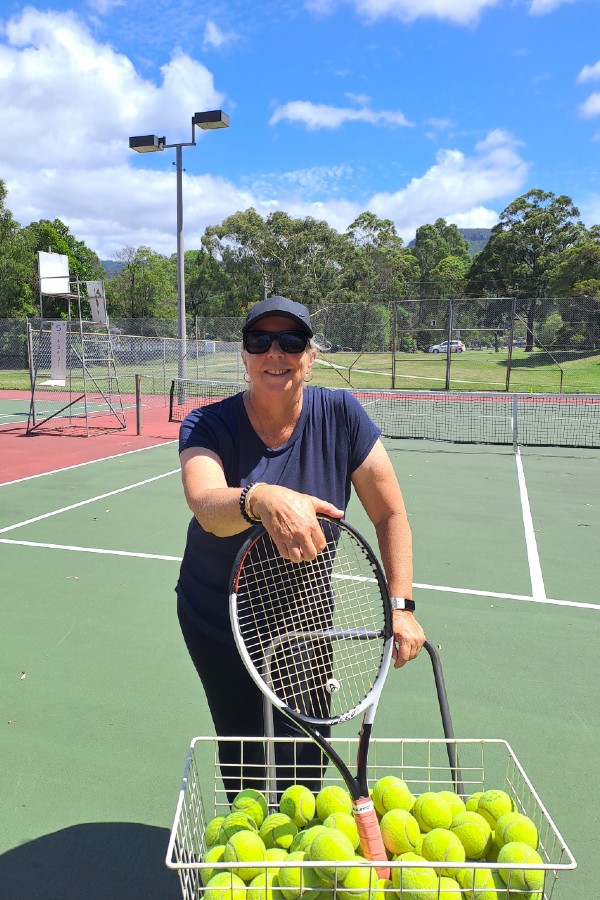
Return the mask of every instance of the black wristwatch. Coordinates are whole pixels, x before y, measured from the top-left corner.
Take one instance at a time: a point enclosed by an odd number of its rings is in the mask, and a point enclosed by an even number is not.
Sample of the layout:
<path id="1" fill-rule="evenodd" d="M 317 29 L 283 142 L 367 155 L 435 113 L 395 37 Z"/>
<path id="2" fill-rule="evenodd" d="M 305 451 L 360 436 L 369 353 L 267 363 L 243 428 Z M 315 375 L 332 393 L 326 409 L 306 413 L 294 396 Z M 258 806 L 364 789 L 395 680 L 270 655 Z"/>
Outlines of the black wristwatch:
<path id="1" fill-rule="evenodd" d="M 397 597 L 390 597 L 390 601 L 392 610 L 406 610 L 411 612 L 415 610 L 415 603 L 412 599 Z"/>

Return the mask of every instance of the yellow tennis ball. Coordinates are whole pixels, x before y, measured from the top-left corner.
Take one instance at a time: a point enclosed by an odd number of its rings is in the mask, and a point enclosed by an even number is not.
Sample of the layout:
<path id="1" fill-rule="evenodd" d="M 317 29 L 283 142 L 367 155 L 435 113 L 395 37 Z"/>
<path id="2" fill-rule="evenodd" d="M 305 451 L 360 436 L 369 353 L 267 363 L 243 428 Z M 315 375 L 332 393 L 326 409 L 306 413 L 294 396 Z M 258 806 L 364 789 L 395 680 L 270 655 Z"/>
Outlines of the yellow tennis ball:
<path id="1" fill-rule="evenodd" d="M 464 862 L 466 858 L 465 850 L 459 838 L 449 830 L 437 828 L 427 833 L 423 840 L 421 853 L 424 858 L 431 862 Z M 441 867 L 438 872 L 451 878 L 456 869 L 449 869 Z"/>
<path id="2" fill-rule="evenodd" d="M 420 831 L 417 821 L 411 813 L 404 809 L 390 809 L 381 819 L 380 828 L 383 841 L 387 851 L 394 855 L 414 851 L 419 841 Z"/>
<path id="3" fill-rule="evenodd" d="M 471 900 L 506 900 L 506 891 L 504 883 L 498 874 L 489 869 L 466 868 L 458 871 L 456 879 L 463 890 L 467 892 L 465 896 Z"/>
<path id="4" fill-rule="evenodd" d="M 355 850 L 359 847 L 360 840 L 356 823 L 353 816 L 349 813 L 343 812 L 336 812 L 328 816 L 323 823 L 323 827 L 336 829 L 345 834 L 350 840 Z"/>
<path id="5" fill-rule="evenodd" d="M 317 834 L 325 830 L 323 823 L 300 830 L 294 838 L 290 847 L 290 852 L 307 851 L 312 841 Z"/>
<path id="6" fill-rule="evenodd" d="M 204 840 L 206 847 L 219 844 L 219 837 L 221 825 L 225 819 L 224 814 L 213 818 L 207 823 L 204 834 Z"/>
<path id="7" fill-rule="evenodd" d="M 241 831 L 233 834 L 225 846 L 223 861 L 228 863 L 247 862 L 255 862 L 261 864 L 254 867 L 236 867 L 232 865 L 232 871 L 246 883 L 248 883 L 264 870 L 265 853 L 266 849 L 262 840 L 256 832 L 246 831 Z"/>
<path id="8" fill-rule="evenodd" d="M 217 843 L 226 844 L 232 835 L 240 831 L 257 831 L 256 823 L 243 812 L 234 812 L 225 817 L 220 826 Z"/>
<path id="9" fill-rule="evenodd" d="M 370 900 L 390 900 L 395 892 L 393 888 L 392 882 L 390 879 L 378 878 L 374 888 L 372 889 Z"/>
<path id="10" fill-rule="evenodd" d="M 345 879 L 349 871 L 349 867 L 340 864 L 355 859 L 354 848 L 349 838 L 343 832 L 328 828 L 314 837 L 307 852 L 307 858 L 315 863 L 314 868 L 321 880 L 326 884 L 331 885 L 338 884 Z M 330 865 L 321 865 L 322 861 L 328 861 Z"/>
<path id="11" fill-rule="evenodd" d="M 279 891 L 286 900 L 298 900 L 303 892 L 303 885 L 304 875 L 309 869 L 298 866 L 294 866 L 293 862 L 305 860 L 305 853 L 301 851 L 289 853 L 286 865 L 280 868 L 277 876 L 277 880 Z"/>
<path id="12" fill-rule="evenodd" d="M 222 861 L 225 848 L 225 845 L 214 844 L 216 845 L 211 846 L 202 857 L 202 863 L 216 863 Z M 224 871 L 221 870 L 210 867 L 211 868 L 201 868 L 199 874 L 203 885 L 206 886 L 212 877 L 219 871 Z"/>
<path id="13" fill-rule="evenodd" d="M 509 842 L 520 842 L 525 843 L 537 850 L 539 842 L 539 837 L 537 828 L 534 822 L 528 817 L 523 814 L 515 812 L 505 814 L 498 819 L 495 830 L 495 840 L 499 848 Z"/>
<path id="14" fill-rule="evenodd" d="M 393 775 L 381 777 L 373 787 L 371 794 L 374 805 L 377 812 L 381 816 L 392 809 L 404 809 L 411 812 L 415 799 L 408 785 L 400 778 Z"/>
<path id="15" fill-rule="evenodd" d="M 420 829 L 424 834 L 436 828 L 449 828 L 452 820 L 452 812 L 449 802 L 435 792 L 425 792 L 416 799 L 412 809 L 412 813 L 419 825 Z"/>
<path id="16" fill-rule="evenodd" d="M 268 806 L 266 798 L 260 791 L 249 788 L 239 792 L 234 799 L 231 808 L 232 812 L 243 812 L 256 823 L 257 827 L 261 825 L 268 813 Z"/>
<path id="17" fill-rule="evenodd" d="M 503 845 L 498 854 L 498 863 L 507 863 L 514 864 L 515 868 L 499 870 L 501 878 L 509 889 L 534 892 L 542 890 L 544 883 L 544 869 L 520 869 L 515 867 L 519 864 L 538 864 L 543 867 L 542 857 L 532 847 L 522 842 L 511 842 Z"/>
<path id="18" fill-rule="evenodd" d="M 391 873 L 393 886 L 403 900 L 430 900 L 435 897 L 439 886 L 439 879 L 433 868 L 422 866 L 406 866 L 400 867 L 393 867 Z M 410 852 L 399 855 L 398 859 L 407 862 L 425 862 L 425 858 L 415 853 Z"/>
<path id="19" fill-rule="evenodd" d="M 505 813 L 514 811 L 514 805 L 512 799 L 509 794 L 502 790 L 489 790 L 482 793 L 478 800 L 477 812 L 485 818 L 493 829 L 495 829 L 496 822 Z"/>
<path id="20" fill-rule="evenodd" d="M 454 878 L 447 876 L 441 876 L 439 880 L 439 895 L 436 895 L 436 900 L 460 900 L 464 900 L 464 895 L 462 894 L 460 886 Z"/>
<path id="21" fill-rule="evenodd" d="M 242 879 L 231 872 L 221 871 L 213 876 L 209 881 L 203 894 L 203 900 L 246 900 L 246 887 Z"/>
<path id="22" fill-rule="evenodd" d="M 290 849 L 292 842 L 298 832 L 298 828 L 289 816 L 282 813 L 273 813 L 265 818 L 259 829 L 259 835 L 262 839 L 267 849 L 275 847 L 280 847 L 287 851 Z"/>
<path id="23" fill-rule="evenodd" d="M 459 813 L 465 811 L 466 807 L 465 803 L 461 797 L 455 792 L 448 790 L 443 790 L 438 792 L 438 795 L 447 800 L 451 808 L 453 817 Z"/>
<path id="24" fill-rule="evenodd" d="M 337 887 L 336 893 L 338 900 L 372 900 L 373 893 L 379 880 L 375 869 L 371 866 L 363 865 L 364 866 L 351 867 L 347 875 L 343 880 L 341 886 Z"/>
<path id="25" fill-rule="evenodd" d="M 467 811 L 477 811 L 478 801 L 484 792 L 482 791 L 472 793 L 465 802 L 465 807 Z"/>
<path id="26" fill-rule="evenodd" d="M 262 872 L 253 879 L 248 886 L 247 893 L 247 900 L 274 900 L 278 894 L 278 882 L 274 883 L 276 876 L 276 871 L 270 870 L 267 872 Z"/>
<path id="27" fill-rule="evenodd" d="M 450 825 L 450 830 L 462 843 L 467 858 L 473 860 L 479 860 L 484 858 L 491 848 L 493 837 L 492 829 L 486 819 L 476 812 L 466 810 L 454 817 Z"/>
<path id="28" fill-rule="evenodd" d="M 269 867 L 269 871 L 276 873 L 279 868 L 276 864 L 275 867 L 271 864 L 284 862 L 288 857 L 288 852 L 282 848 L 278 847 L 271 847 L 266 849 L 265 854 L 265 861 L 270 864 Z"/>
<path id="29" fill-rule="evenodd" d="M 352 813 L 352 800 L 347 790 L 338 785 L 330 785 L 321 789 L 317 795 L 316 800 L 316 811 L 319 818 L 322 822 L 332 814 L 338 812 Z"/>
<path id="30" fill-rule="evenodd" d="M 285 790 L 281 798 L 279 806 L 280 812 L 289 816 L 294 823 L 299 828 L 303 828 L 314 817 L 316 804 L 315 797 L 308 787 L 298 784 L 291 786 Z"/>

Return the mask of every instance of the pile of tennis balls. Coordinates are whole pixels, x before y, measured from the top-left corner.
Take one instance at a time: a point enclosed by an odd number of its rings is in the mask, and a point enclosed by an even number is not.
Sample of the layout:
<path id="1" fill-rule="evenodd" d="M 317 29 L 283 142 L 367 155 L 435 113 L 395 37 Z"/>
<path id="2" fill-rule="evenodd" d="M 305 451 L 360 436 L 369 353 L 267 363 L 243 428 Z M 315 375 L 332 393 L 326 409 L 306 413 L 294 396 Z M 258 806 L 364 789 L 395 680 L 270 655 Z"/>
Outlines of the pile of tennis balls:
<path id="1" fill-rule="evenodd" d="M 282 794 L 278 811 L 269 813 L 266 797 L 256 789 L 244 789 L 235 797 L 229 814 L 215 817 L 205 827 L 203 864 L 222 864 L 215 868 L 207 865 L 200 870 L 204 900 L 299 900 L 303 895 L 311 900 L 461 900 L 543 900 L 544 870 L 519 868 L 523 864 L 544 866 L 538 851 L 538 832 L 533 820 L 516 810 L 510 795 L 502 790 L 477 791 L 465 800 L 450 790 L 427 791 L 415 797 L 405 781 L 392 774 L 378 779 L 371 793 L 389 860 L 403 860 L 407 865 L 391 868 L 390 880 L 378 878 L 375 865 L 349 866 L 353 860 L 363 861 L 349 793 L 342 786 L 328 785 L 316 795 L 300 783 L 290 787 Z M 507 869 L 475 868 L 468 862 L 487 863 L 510 863 Z M 294 866 L 294 861 L 312 862 L 312 866 Z M 465 862 L 465 868 L 446 865 Z"/>

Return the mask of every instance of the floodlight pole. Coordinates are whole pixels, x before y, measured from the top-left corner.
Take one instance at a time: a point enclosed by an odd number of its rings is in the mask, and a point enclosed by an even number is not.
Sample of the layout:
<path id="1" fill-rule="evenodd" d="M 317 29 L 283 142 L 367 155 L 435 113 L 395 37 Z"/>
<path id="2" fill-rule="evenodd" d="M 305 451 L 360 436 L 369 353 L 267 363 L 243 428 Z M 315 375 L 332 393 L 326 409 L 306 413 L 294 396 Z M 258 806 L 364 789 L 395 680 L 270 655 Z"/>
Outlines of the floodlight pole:
<path id="1" fill-rule="evenodd" d="M 192 119 L 192 142 L 166 144 L 166 138 L 153 135 L 129 137 L 129 147 L 139 152 L 152 152 L 175 148 L 176 152 L 176 163 L 177 231 L 176 237 L 178 333 L 179 343 L 178 366 L 178 377 L 181 383 L 186 378 L 187 360 L 187 341 L 185 291 L 183 212 L 183 181 L 182 148 L 196 145 L 194 126 L 197 126 L 204 130 L 212 130 L 229 127 L 229 116 L 220 109 L 195 113 Z"/>

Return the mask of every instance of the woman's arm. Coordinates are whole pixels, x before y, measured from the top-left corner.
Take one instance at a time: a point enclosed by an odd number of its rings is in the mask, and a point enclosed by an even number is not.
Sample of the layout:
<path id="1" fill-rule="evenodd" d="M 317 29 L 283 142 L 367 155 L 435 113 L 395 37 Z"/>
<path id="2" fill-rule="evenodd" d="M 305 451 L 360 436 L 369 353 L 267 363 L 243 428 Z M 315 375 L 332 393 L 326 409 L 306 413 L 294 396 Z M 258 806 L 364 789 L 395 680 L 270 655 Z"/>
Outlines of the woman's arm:
<path id="1" fill-rule="evenodd" d="M 379 439 L 365 460 L 352 475 L 353 486 L 375 529 L 390 596 L 412 599 L 412 542 L 411 531 L 400 487 L 388 455 Z M 398 610 L 393 612 L 393 624 L 395 640 L 394 655 L 396 669 L 417 656 L 425 640 L 425 633 L 411 611 Z"/>
<path id="2" fill-rule="evenodd" d="M 252 514 L 260 520 L 273 539 L 281 555 L 294 561 L 314 559 L 325 546 L 325 538 L 316 518 L 317 512 L 340 518 L 344 513 L 330 503 L 313 496 L 296 492 L 282 486 L 263 483 L 254 490 L 251 499 Z M 249 523 L 241 516 L 240 505 L 241 487 L 231 488 L 227 486 L 221 461 L 214 452 L 201 448 L 188 448 L 180 454 L 184 492 L 188 506 L 204 530 L 221 537 L 233 536 L 249 528 Z"/>

